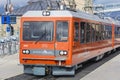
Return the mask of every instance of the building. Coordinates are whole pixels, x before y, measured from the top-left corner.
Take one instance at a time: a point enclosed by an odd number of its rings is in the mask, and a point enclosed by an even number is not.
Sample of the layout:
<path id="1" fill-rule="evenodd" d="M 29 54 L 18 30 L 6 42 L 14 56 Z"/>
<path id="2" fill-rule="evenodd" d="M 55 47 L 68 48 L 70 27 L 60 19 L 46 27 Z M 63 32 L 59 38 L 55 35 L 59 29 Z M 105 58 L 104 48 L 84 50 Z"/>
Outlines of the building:
<path id="1" fill-rule="evenodd" d="M 82 12 L 93 13 L 93 6 L 92 8 L 93 4 L 93 0 L 65 0 L 66 4 L 69 5 L 69 3 L 74 4 L 76 5 L 76 9 L 79 10 L 84 11 Z"/>
<path id="2" fill-rule="evenodd" d="M 16 10 L 15 10 L 13 14 L 21 16 L 22 15 L 26 12 L 30 10 L 43 10 L 47 9 L 48 5 L 53 9 L 58 9 L 58 6 L 59 8 L 57 1 L 59 0 L 29 0 L 28 3 L 28 5 L 22 7 Z M 85 11 L 88 13 L 92 13 L 92 11 L 93 1 L 91 0 L 62 0 L 60 1 L 64 1 L 65 5 L 67 6 L 71 5 L 69 6 L 73 6 L 76 5 L 76 9 L 78 10 Z"/>
<path id="3" fill-rule="evenodd" d="M 28 5 L 24 6 L 13 11 L 12 15 L 16 15 L 17 17 L 17 24 L 13 24 L 12 26 L 14 26 L 15 32 L 14 32 L 16 36 L 18 34 L 20 25 L 20 20 L 22 15 L 26 12 L 32 10 L 37 10 L 35 11 L 40 10 L 46 10 L 48 7 L 49 4 L 50 8 L 54 10 L 54 9 L 58 9 L 59 7 L 59 6 L 58 4 L 59 0 L 29 0 L 28 3 Z M 80 10 L 88 13 L 92 13 L 92 0 L 60 0 L 62 1 L 64 1 L 65 5 L 68 6 L 76 7 L 77 10 Z M 0 28 L 2 28 L 2 30 L 0 32 L 1 33 L 0 36 L 6 36 L 5 32 L 6 34 L 6 25 L 1 25 Z"/>

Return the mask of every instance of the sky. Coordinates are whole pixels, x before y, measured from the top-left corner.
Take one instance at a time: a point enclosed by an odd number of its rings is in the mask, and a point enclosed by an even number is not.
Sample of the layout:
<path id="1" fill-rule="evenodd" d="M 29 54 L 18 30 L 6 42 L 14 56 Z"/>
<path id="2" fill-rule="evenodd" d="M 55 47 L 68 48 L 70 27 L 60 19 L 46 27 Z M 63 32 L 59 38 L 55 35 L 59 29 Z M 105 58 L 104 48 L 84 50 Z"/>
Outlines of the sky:
<path id="1" fill-rule="evenodd" d="M 27 5 L 27 2 L 30 0 L 11 0 L 11 1 L 13 5 L 14 9 L 16 9 L 25 5 Z M 7 2 L 7 0 L 0 0 L 0 14 L 4 13 L 4 7 Z"/>
<path id="2" fill-rule="evenodd" d="M 22 7 L 20 6 L 26 5 L 29 0 L 11 0 L 12 4 L 17 4 L 15 5 Z M 0 5 L 5 5 L 3 4 L 7 3 L 7 0 L 0 0 Z"/>

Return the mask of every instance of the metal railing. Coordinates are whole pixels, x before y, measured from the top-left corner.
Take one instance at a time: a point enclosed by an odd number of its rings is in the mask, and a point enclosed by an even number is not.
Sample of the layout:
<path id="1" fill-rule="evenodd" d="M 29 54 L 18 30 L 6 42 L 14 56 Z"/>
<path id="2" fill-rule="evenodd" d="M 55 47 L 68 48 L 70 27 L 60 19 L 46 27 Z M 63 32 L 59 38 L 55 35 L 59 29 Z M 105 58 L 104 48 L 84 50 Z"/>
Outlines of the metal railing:
<path id="1" fill-rule="evenodd" d="M 5 37 L 1 39 L 0 40 L 0 56 L 9 55 L 14 54 L 19 52 L 19 41 L 18 37 L 12 36 L 10 37 Z"/>

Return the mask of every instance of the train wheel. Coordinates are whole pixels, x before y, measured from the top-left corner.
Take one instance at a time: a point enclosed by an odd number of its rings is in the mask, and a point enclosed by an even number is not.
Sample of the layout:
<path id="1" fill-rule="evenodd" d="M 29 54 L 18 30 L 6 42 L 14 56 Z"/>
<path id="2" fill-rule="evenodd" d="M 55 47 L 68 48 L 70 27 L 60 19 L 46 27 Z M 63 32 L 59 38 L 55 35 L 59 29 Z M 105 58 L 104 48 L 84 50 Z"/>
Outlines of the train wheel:
<path id="1" fill-rule="evenodd" d="M 100 59 L 101 59 L 105 56 L 104 55 L 105 54 L 100 55 Z"/>
<path id="2" fill-rule="evenodd" d="M 104 56 L 104 54 L 100 54 L 102 55 L 99 55 L 93 59 L 96 63 L 98 61 L 101 60 Z"/>
<path id="3" fill-rule="evenodd" d="M 95 58 L 95 62 L 96 61 L 100 60 L 100 56 L 98 56 Z"/>

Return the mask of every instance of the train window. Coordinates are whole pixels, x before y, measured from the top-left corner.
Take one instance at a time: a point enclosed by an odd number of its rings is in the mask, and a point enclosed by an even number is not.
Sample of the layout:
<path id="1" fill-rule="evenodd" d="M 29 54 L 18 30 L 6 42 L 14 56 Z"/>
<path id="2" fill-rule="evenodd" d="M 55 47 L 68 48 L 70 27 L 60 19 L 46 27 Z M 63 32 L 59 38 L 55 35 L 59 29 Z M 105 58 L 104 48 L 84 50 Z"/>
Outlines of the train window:
<path id="1" fill-rule="evenodd" d="M 106 25 L 105 27 L 106 35 L 106 39 L 111 39 L 112 37 L 112 26 Z"/>
<path id="2" fill-rule="evenodd" d="M 91 40 L 91 26 L 88 22 L 86 28 L 86 42 L 90 42 Z"/>
<path id="3" fill-rule="evenodd" d="M 117 28 L 117 38 L 120 38 L 120 27 L 118 25 Z"/>
<path id="4" fill-rule="evenodd" d="M 94 42 L 95 40 L 95 28 L 96 28 L 95 24 L 90 24 L 92 25 L 91 28 L 91 41 Z"/>
<path id="5" fill-rule="evenodd" d="M 99 25 L 99 40 L 102 40 L 102 27 L 103 29 L 102 25 Z"/>
<path id="6" fill-rule="evenodd" d="M 74 35 L 75 33 L 74 37 L 74 41 L 78 41 L 79 39 L 79 24 L 80 23 L 76 22 L 74 24 Z"/>
<path id="7" fill-rule="evenodd" d="M 86 33 L 85 32 L 86 25 L 85 22 L 81 22 L 80 27 L 80 43 L 86 43 L 85 36 Z"/>
<path id="8" fill-rule="evenodd" d="M 120 32 L 120 27 L 118 26 L 116 26 L 115 29 L 115 37 L 118 38 L 120 37 L 120 34 L 119 36 Z"/>
<path id="9" fill-rule="evenodd" d="M 118 26 L 118 30 L 117 37 L 120 38 L 120 26 Z"/>
<path id="10" fill-rule="evenodd" d="M 117 38 L 117 33 L 118 35 L 117 28 L 117 27 L 115 27 L 115 38 Z"/>
<path id="11" fill-rule="evenodd" d="M 97 23 L 96 27 L 95 38 L 97 42 L 99 39 L 99 25 Z"/>
<path id="12" fill-rule="evenodd" d="M 87 23 L 86 30 L 89 31 L 90 31 L 91 27 L 91 24 L 89 23 Z"/>
<path id="13" fill-rule="evenodd" d="M 109 31 L 109 35 L 110 35 L 109 39 L 112 39 L 112 31 Z"/>
<path id="14" fill-rule="evenodd" d="M 66 21 L 58 21 L 57 24 L 57 41 L 63 41 L 63 42 L 68 40 L 68 22 Z"/>
<path id="15" fill-rule="evenodd" d="M 53 33 L 54 32 L 53 29 L 54 31 L 53 26 L 54 28 L 53 24 L 54 26 L 53 22 L 48 22 L 50 21 L 46 22 L 48 21 L 34 22 L 30 21 L 32 22 L 24 22 L 23 29 L 23 40 L 30 41 L 52 41 L 53 39 Z"/>
<path id="16" fill-rule="evenodd" d="M 102 35 L 102 40 L 105 40 L 105 33 L 106 35 L 105 30 L 105 25 L 102 25 L 102 33 L 101 31 Z"/>
<path id="17" fill-rule="evenodd" d="M 105 40 L 105 26 L 104 25 L 100 25 L 100 40 Z"/>
<path id="18" fill-rule="evenodd" d="M 117 26 L 117 31 L 119 31 L 120 33 L 120 27 Z"/>

